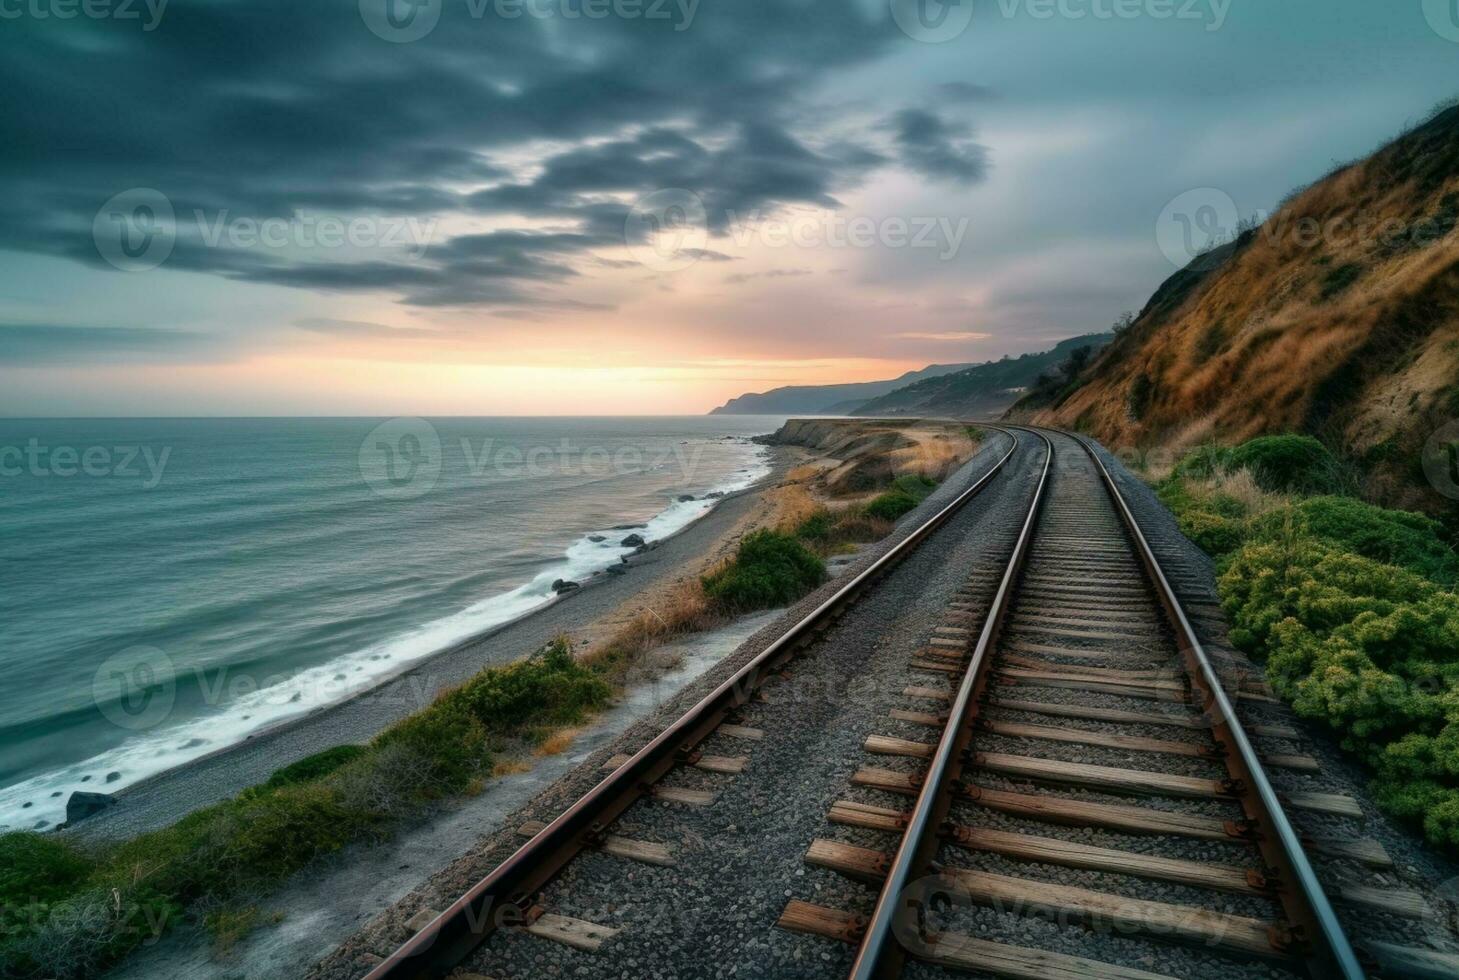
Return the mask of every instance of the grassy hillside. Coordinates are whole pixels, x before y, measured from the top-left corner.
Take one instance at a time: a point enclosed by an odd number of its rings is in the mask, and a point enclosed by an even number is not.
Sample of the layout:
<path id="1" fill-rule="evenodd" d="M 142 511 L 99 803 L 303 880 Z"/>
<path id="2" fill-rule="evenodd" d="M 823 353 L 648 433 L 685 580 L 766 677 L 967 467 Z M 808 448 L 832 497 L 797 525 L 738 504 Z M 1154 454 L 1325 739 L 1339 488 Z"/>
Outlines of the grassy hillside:
<path id="1" fill-rule="evenodd" d="M 1118 449 L 1183 449 L 1213 441 L 1231 445 L 1264 433 L 1296 432 L 1314 435 L 1357 466 L 1364 497 L 1434 511 L 1450 505 L 1425 480 L 1419 456 L 1429 435 L 1459 412 L 1459 143 L 1459 106 L 1440 113 L 1364 160 L 1343 167 L 1289 198 L 1268 221 L 1172 277 L 1069 391 L 1024 400 L 1014 412 L 1046 423 L 1082 429 Z"/>
<path id="2" fill-rule="evenodd" d="M 1110 334 L 1092 334 L 1062 341 L 1051 350 L 978 365 L 953 373 L 916 382 L 862 405 L 854 414 L 865 416 L 903 415 L 969 417 L 1000 413 L 1017 400 L 1022 389 L 1060 380 L 1060 372 L 1078 349 L 1089 348 L 1091 355 L 1113 339 Z"/>

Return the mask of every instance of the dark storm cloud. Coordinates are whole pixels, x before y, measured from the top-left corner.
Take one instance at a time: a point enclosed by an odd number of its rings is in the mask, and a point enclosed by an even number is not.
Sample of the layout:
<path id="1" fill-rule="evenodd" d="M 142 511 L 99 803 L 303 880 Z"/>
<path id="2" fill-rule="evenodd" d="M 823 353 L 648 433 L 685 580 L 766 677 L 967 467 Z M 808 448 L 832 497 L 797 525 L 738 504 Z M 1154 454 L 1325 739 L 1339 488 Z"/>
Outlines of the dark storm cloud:
<path id="1" fill-rule="evenodd" d="M 987 169 L 987 149 L 971 141 L 971 127 L 946 122 L 938 116 L 925 110 L 908 108 L 892 116 L 891 125 L 902 162 L 907 166 L 930 177 L 962 182 L 970 182 L 984 179 Z"/>
<path id="2" fill-rule="evenodd" d="M 178 239 L 166 267 L 310 289 L 384 291 L 424 305 L 552 303 L 543 289 L 573 278 L 575 265 L 595 260 L 592 251 L 622 245 L 628 208 L 637 194 L 680 187 L 701 196 L 713 233 L 723 233 L 735 213 L 770 211 L 787 203 L 838 207 L 837 193 L 889 161 L 876 148 L 842 142 L 818 145 L 800 124 L 801 100 L 827 72 L 878 56 L 900 40 L 882 10 L 866 16 L 835 0 L 703 1 L 690 25 L 647 19 L 495 19 L 492 6 L 447 0 L 437 29 L 415 44 L 388 44 L 365 27 L 356 0 L 173 0 L 155 31 L 120 20 L 7 20 L 0 42 L 0 174 L 11 193 L 0 209 L 0 247 L 66 256 L 102 267 L 90 231 L 100 204 L 127 188 L 157 188 L 177 210 Z M 431 216 L 460 211 L 551 226 L 551 232 L 502 231 L 443 240 L 413 259 L 250 253 L 200 242 L 195 220 L 280 218 L 318 213 Z M 897 132 L 901 158 L 923 171 L 969 179 L 975 154 L 947 133 L 912 124 Z"/>

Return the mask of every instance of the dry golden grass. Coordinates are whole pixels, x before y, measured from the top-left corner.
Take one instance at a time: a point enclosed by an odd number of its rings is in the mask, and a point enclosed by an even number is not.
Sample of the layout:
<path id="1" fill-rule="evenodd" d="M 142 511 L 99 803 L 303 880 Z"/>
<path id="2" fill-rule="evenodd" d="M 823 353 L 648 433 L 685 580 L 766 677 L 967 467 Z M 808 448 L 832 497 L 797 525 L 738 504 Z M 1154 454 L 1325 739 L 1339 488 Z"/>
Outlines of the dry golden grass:
<path id="1" fill-rule="evenodd" d="M 769 522 L 773 527 L 780 529 L 794 529 L 823 508 L 823 504 L 819 501 L 808 486 L 799 483 L 780 487 L 770 491 L 767 495 L 772 507 L 772 516 Z"/>
<path id="2" fill-rule="evenodd" d="M 492 777 L 499 778 L 510 775 L 524 773 L 531 770 L 531 765 L 524 760 L 516 759 L 509 759 L 496 762 L 492 769 Z"/>
<path id="3" fill-rule="evenodd" d="M 1197 482 L 1197 486 L 1211 492 L 1217 492 L 1233 498 L 1243 504 L 1248 514 L 1253 516 L 1269 512 L 1290 502 L 1287 496 L 1262 489 L 1248 469 L 1242 469 L 1233 473 L 1219 472 L 1209 479 Z"/>
<path id="4" fill-rule="evenodd" d="M 916 474 L 940 481 L 973 455 L 976 446 L 964 427 L 957 425 L 925 424 L 905 430 L 903 434 L 914 440 L 914 445 L 892 450 L 889 455 L 895 475 Z"/>
<path id="5" fill-rule="evenodd" d="M 564 729 L 551 734 L 538 745 L 534 751 L 537 756 L 555 756 L 564 753 L 573 743 L 578 733 L 576 729 Z"/>
<path id="6" fill-rule="evenodd" d="M 713 628 L 721 622 L 719 615 L 713 611 L 700 578 L 696 576 L 677 581 L 665 594 L 651 597 L 637 614 L 596 649 L 582 658 L 585 664 L 602 668 L 616 683 L 622 684 L 633 670 L 642 666 L 644 655 L 658 646 L 675 638 Z"/>
<path id="7" fill-rule="evenodd" d="M 1241 249 L 1182 297 L 1157 304 L 1118 341 L 1087 383 L 1056 410 L 1036 413 L 1035 421 L 1082 427 L 1115 449 L 1162 446 L 1177 450 L 1213 440 L 1229 444 L 1274 431 L 1311 431 L 1357 454 L 1386 442 L 1410 458 L 1446 409 L 1447 396 L 1459 377 L 1459 229 L 1445 230 L 1459 204 L 1459 121 L 1459 115 L 1407 135 L 1366 160 L 1340 170 L 1295 196 L 1263 225 Z M 1132 413 L 1130 394 L 1141 376 L 1149 381 L 1149 406 L 1138 420 Z"/>

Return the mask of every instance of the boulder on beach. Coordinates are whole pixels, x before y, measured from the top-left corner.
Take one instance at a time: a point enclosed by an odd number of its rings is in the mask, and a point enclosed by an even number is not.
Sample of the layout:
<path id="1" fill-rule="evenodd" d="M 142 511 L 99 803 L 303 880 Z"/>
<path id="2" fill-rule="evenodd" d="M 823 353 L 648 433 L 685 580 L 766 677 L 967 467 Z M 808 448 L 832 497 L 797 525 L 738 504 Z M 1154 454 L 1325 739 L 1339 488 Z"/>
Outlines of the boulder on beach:
<path id="1" fill-rule="evenodd" d="M 679 502 L 693 502 L 696 498 L 691 494 L 682 494 L 677 498 Z"/>
<path id="2" fill-rule="evenodd" d="M 723 498 L 726 494 L 722 491 L 714 491 L 705 495 L 705 500 L 718 499 Z"/>
<path id="3" fill-rule="evenodd" d="M 552 584 L 553 591 L 559 595 L 570 593 L 581 589 L 581 585 L 577 582 L 559 579 Z"/>
<path id="4" fill-rule="evenodd" d="M 615 566 L 608 567 L 606 571 L 611 576 L 620 576 L 627 573 L 626 563 Z"/>
<path id="5" fill-rule="evenodd" d="M 607 540 L 606 536 L 594 534 L 588 536 L 588 541 L 595 543 L 601 543 Z"/>
<path id="6" fill-rule="evenodd" d="M 645 545 L 645 540 L 640 534 L 630 534 L 621 541 L 621 546 L 631 548 L 639 548 Z"/>
<path id="7" fill-rule="evenodd" d="M 70 825 L 86 819 L 111 807 L 116 804 L 116 798 L 110 794 L 77 791 L 73 793 L 67 801 L 66 812 L 66 819 Z"/>
<path id="8" fill-rule="evenodd" d="M 621 525 L 613 526 L 612 530 L 629 530 L 644 529 L 648 525 L 642 524 L 625 524 Z"/>

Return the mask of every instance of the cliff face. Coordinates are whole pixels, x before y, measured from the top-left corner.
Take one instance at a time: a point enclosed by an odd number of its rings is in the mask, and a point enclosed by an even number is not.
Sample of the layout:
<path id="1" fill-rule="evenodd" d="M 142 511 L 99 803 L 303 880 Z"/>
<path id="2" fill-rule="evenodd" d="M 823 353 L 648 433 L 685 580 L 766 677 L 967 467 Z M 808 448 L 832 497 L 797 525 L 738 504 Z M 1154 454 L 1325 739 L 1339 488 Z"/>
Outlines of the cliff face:
<path id="1" fill-rule="evenodd" d="M 1459 412 L 1459 156 L 1459 107 L 1444 112 L 1360 162 L 1344 167 L 1291 198 L 1263 225 L 1167 280 L 1135 322 L 1071 385 L 1052 399 L 1023 401 L 1014 414 L 1048 424 L 1083 429 L 1115 448 L 1186 447 L 1205 441 L 1235 442 L 1268 432 L 1309 432 L 1367 464 L 1370 495 L 1400 506 L 1433 507 L 1442 502 L 1424 479 L 1418 460 L 1426 439 Z"/>

